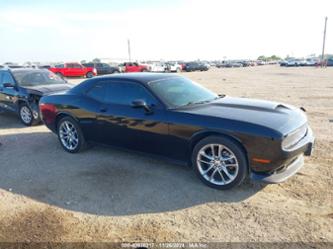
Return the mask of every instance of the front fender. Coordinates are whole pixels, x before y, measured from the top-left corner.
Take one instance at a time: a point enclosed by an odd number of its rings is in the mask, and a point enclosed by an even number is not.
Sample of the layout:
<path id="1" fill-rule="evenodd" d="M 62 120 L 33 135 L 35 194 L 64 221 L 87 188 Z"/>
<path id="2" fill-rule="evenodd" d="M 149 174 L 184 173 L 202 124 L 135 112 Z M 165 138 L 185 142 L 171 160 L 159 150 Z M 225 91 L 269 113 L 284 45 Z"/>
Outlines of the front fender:
<path id="1" fill-rule="evenodd" d="M 192 152 L 196 144 L 201 140 L 209 136 L 222 136 L 228 138 L 232 140 L 239 145 L 239 146 L 244 152 L 244 153 L 248 163 L 249 161 L 248 156 L 248 152 L 245 146 L 240 138 L 229 132 L 219 130 L 215 129 L 210 129 L 212 130 L 204 129 L 206 130 L 201 130 L 193 134 L 191 138 L 190 137 L 189 147 L 189 151 Z M 189 162 L 189 166 L 191 163 L 192 162 Z"/>

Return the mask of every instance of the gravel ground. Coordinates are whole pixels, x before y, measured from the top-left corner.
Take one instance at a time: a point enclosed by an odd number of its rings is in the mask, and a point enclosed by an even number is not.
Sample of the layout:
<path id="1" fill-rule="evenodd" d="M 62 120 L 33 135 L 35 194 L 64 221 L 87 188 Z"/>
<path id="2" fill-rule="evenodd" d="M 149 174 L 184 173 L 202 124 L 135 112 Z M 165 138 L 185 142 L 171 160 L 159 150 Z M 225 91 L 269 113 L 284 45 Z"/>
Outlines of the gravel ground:
<path id="1" fill-rule="evenodd" d="M 73 155 L 63 151 L 56 137 L 42 125 L 29 128 L 23 127 L 15 116 L 7 113 L 0 114 L 0 163 L 0 241 L 143 241 L 147 242 L 180 241 L 229 241 L 265 241 L 269 242 L 284 241 L 292 242 L 297 241 L 309 242 L 329 241 L 333 242 L 333 149 L 333 68 L 281 68 L 277 66 L 252 67 L 254 68 L 214 69 L 207 72 L 183 73 L 188 77 L 199 82 L 218 93 L 286 102 L 306 109 L 309 116 L 309 121 L 317 138 L 314 156 L 306 159 L 306 164 L 298 174 L 284 183 L 276 185 L 264 185 L 248 181 L 241 186 L 229 191 L 219 191 L 208 188 L 201 183 L 190 169 L 156 159 L 104 147 L 96 146 L 82 153 Z M 74 78 L 73 84 L 83 80 Z"/>

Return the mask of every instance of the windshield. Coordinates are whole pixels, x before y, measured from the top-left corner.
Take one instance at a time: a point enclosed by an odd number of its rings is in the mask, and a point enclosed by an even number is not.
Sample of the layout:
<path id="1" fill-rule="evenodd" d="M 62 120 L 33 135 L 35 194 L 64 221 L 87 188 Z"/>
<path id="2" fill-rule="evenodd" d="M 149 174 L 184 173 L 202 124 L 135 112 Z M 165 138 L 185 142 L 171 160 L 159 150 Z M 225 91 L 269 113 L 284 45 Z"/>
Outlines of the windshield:
<path id="1" fill-rule="evenodd" d="M 200 85 L 186 78 L 180 77 L 175 77 L 173 78 L 165 79 L 157 81 L 150 82 L 149 85 L 153 92 L 166 104 L 171 108 L 175 108 L 183 106 L 190 105 L 198 104 L 211 101 L 218 98 L 218 95 L 214 93 Z"/>
<path id="2" fill-rule="evenodd" d="M 43 85 L 58 84 L 62 84 L 67 83 L 62 79 L 56 75 L 52 72 L 47 70 L 24 70 L 20 71 L 14 71 L 12 72 L 16 80 L 20 86 L 34 86 Z"/>

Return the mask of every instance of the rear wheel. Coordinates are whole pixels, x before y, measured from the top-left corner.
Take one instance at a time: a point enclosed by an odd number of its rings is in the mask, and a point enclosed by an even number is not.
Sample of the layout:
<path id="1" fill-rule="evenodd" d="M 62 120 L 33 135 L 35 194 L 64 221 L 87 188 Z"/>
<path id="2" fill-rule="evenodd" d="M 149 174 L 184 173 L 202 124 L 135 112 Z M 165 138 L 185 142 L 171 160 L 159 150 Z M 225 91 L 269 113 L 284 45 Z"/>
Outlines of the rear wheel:
<path id="1" fill-rule="evenodd" d="M 238 144 L 232 140 L 228 138 L 216 136 L 210 136 L 200 141 L 195 147 L 192 154 L 192 164 L 196 173 L 202 182 L 213 188 L 222 190 L 229 189 L 238 185 L 243 182 L 247 174 L 247 162 L 245 154 Z"/>
<path id="2" fill-rule="evenodd" d="M 92 72 L 88 72 L 86 75 L 86 78 L 92 78 L 94 76 Z"/>
<path id="3" fill-rule="evenodd" d="M 73 118 L 69 117 L 63 117 L 58 123 L 57 128 L 57 132 L 58 138 L 63 148 L 68 152 L 72 153 L 76 153 L 85 148 L 86 144 L 83 134 L 78 124 Z"/>

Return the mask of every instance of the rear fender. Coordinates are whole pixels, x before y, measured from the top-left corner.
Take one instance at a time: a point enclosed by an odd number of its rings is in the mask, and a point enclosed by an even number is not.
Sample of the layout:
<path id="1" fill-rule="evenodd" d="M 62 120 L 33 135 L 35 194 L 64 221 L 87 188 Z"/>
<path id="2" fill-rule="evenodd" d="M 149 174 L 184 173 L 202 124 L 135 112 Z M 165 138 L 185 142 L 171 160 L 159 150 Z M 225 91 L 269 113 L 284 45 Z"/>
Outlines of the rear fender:
<path id="1" fill-rule="evenodd" d="M 77 122 L 79 123 L 79 121 L 75 116 L 70 113 L 65 111 L 60 111 L 62 112 L 57 113 L 55 123 L 55 128 L 59 127 L 58 126 L 58 122 L 64 117 L 67 117 L 68 116 L 72 118 Z"/>

